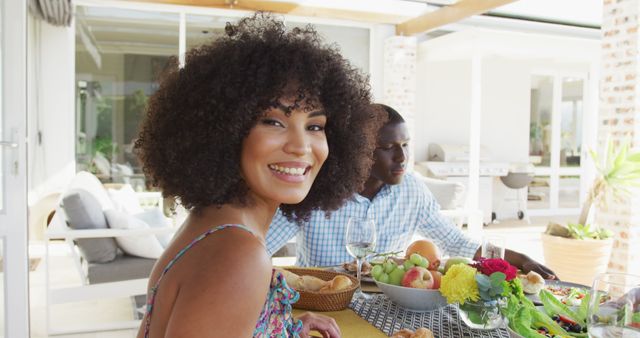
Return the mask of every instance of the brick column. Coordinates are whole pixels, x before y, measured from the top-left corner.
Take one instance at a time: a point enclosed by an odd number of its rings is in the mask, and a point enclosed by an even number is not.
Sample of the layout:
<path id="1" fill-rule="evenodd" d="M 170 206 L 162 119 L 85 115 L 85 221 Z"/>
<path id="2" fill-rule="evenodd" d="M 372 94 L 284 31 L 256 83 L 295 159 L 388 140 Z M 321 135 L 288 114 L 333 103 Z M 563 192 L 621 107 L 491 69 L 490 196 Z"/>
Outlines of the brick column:
<path id="1" fill-rule="evenodd" d="M 395 109 L 402 115 L 406 122 L 411 139 L 415 141 L 415 105 L 417 57 L 417 41 L 416 37 L 394 36 L 386 39 L 384 46 L 384 59 L 383 86 L 384 94 L 382 103 L 386 104 Z M 414 152 L 415 146 L 411 143 L 410 152 L 410 160 L 409 167 L 413 168 Z"/>
<path id="2" fill-rule="evenodd" d="M 618 143 L 630 137 L 633 149 L 639 149 L 640 145 L 640 63 L 638 51 L 640 39 L 638 14 L 640 10 L 640 0 L 604 0 L 603 5 L 602 74 L 600 90 L 600 107 L 598 121 L 598 148 L 602 153 L 607 137 Z M 596 223 L 614 232 L 614 245 L 608 272 L 625 272 L 637 274 L 640 269 L 640 190 L 635 189 L 630 197 L 621 203 L 609 203 L 607 211 L 600 211 L 595 214 Z"/>

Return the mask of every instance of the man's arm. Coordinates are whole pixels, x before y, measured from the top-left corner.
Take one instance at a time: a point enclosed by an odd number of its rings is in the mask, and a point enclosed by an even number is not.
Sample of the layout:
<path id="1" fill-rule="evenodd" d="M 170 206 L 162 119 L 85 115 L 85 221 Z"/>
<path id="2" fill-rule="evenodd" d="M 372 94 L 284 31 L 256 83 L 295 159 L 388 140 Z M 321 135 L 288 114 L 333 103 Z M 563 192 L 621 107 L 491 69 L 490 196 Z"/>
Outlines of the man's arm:
<path id="1" fill-rule="evenodd" d="M 547 267 L 543 265 L 532 259 L 526 255 L 518 252 L 507 249 L 505 249 L 505 260 L 525 273 L 527 273 L 530 271 L 534 271 L 541 275 L 542 279 L 557 279 L 557 277 L 553 271 Z M 481 249 L 483 248 L 478 248 L 477 252 L 475 253 L 474 257 L 475 261 L 481 257 Z"/>
<path id="2" fill-rule="evenodd" d="M 470 239 L 456 226 L 439 212 L 440 208 L 436 200 L 425 185 L 425 206 L 422 214 L 420 218 L 422 220 L 419 226 L 419 231 L 423 236 L 433 239 L 439 246 L 442 250 L 450 256 L 455 256 L 472 257 L 476 259 L 480 258 L 481 252 L 481 248 L 480 244 Z M 534 271 L 538 273 L 545 279 L 558 279 L 553 271 L 545 266 L 537 262 L 526 255 L 511 250 L 505 249 L 505 260 L 524 272 Z"/>
<path id="3" fill-rule="evenodd" d="M 279 209 L 278 210 L 273 218 L 266 237 L 267 252 L 271 256 L 286 244 L 291 238 L 295 237 L 300 227 L 294 222 L 289 222 Z"/>
<path id="4" fill-rule="evenodd" d="M 444 253 L 450 256 L 459 256 L 472 258 L 480 248 L 480 244 L 465 235 L 451 220 L 440 213 L 440 207 L 433 195 L 424 184 L 422 184 L 423 194 L 423 203 L 420 210 L 418 220 L 418 231 L 421 235 L 433 240 Z"/>

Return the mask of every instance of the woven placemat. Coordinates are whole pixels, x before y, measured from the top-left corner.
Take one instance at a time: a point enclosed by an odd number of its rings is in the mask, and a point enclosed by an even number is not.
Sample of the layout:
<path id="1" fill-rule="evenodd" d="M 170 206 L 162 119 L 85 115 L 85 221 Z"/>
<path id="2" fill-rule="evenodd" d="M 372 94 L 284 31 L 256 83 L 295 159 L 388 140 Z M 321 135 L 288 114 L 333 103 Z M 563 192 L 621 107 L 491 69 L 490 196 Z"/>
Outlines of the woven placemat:
<path id="1" fill-rule="evenodd" d="M 373 295 L 369 300 L 354 299 L 349 307 L 361 317 L 380 330 L 389 335 L 401 329 L 406 328 L 414 330 L 420 327 L 424 327 L 429 329 L 433 332 L 435 337 L 442 338 L 481 337 L 510 338 L 508 332 L 505 328 L 493 330 L 477 330 L 471 329 L 463 323 L 458 314 L 458 308 L 454 305 L 449 305 L 440 309 L 428 312 L 416 312 L 404 309 L 391 302 L 387 296 L 381 294 Z"/>

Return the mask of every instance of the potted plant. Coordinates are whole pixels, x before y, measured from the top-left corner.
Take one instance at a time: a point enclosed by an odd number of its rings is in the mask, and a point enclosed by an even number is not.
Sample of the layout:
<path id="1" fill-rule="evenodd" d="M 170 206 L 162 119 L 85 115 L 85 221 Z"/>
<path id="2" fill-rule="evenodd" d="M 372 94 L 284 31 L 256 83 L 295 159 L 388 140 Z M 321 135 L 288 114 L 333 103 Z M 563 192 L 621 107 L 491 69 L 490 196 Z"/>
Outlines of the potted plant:
<path id="1" fill-rule="evenodd" d="M 542 237 L 543 249 L 546 264 L 557 273 L 560 279 L 583 284 L 590 285 L 595 275 L 606 271 L 613 244 L 612 232 L 604 228 L 597 222 L 588 224 L 588 216 L 592 213 L 606 211 L 610 205 L 628 196 L 632 187 L 640 187 L 640 152 L 629 152 L 629 143 L 626 142 L 616 148 L 612 141 L 607 141 L 605 156 L 601 159 L 593 150 L 589 152 L 596 166 L 597 175 L 588 193 L 587 199 L 583 205 L 578 223 L 571 223 L 566 226 L 550 223 Z"/>

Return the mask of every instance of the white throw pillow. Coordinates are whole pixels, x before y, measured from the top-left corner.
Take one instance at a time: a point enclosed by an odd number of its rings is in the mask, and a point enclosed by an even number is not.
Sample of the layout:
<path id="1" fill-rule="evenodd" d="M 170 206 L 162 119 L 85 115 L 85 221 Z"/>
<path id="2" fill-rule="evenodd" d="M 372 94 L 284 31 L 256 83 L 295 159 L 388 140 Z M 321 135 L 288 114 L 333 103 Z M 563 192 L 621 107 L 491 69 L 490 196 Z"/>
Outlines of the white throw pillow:
<path id="1" fill-rule="evenodd" d="M 125 212 L 129 214 L 135 214 L 144 212 L 144 210 L 140 204 L 137 196 L 131 185 L 125 184 L 119 189 L 108 189 L 109 195 L 114 204 L 115 209 Z"/>
<path id="2" fill-rule="evenodd" d="M 419 178 L 427 187 L 429 189 L 440 206 L 442 210 L 454 209 L 464 206 L 465 188 L 461 183 L 442 180 L 423 176 L 416 172 L 415 176 Z"/>
<path id="3" fill-rule="evenodd" d="M 167 227 L 171 226 L 170 220 L 164 216 L 163 212 L 159 208 L 155 208 L 133 215 L 133 216 L 138 219 L 143 221 L 147 224 L 152 228 L 158 228 Z M 164 234 L 159 234 L 155 235 L 159 241 L 163 248 L 166 248 L 173 237 L 174 233 L 170 233 Z"/>
<path id="4" fill-rule="evenodd" d="M 125 253 L 134 256 L 157 259 L 163 253 L 164 249 L 157 238 L 153 235 L 143 235 L 141 236 L 123 236 L 115 238 L 118 245 Z M 124 212 L 112 209 L 104 212 L 109 227 L 115 229 L 147 229 L 151 227 L 148 224 L 141 220 Z"/>

